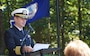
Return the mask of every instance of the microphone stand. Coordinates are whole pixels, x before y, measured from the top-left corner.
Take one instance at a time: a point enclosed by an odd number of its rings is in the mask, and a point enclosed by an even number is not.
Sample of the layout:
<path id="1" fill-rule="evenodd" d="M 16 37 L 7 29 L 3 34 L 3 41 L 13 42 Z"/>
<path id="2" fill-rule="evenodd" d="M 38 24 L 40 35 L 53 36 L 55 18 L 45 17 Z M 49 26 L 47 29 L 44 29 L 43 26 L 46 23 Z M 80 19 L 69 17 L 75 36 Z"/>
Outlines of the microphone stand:
<path id="1" fill-rule="evenodd" d="M 25 40 L 28 35 L 28 34 L 30 31 L 31 28 L 31 31 L 35 31 L 34 30 L 31 26 L 31 25 L 28 24 L 29 29 L 30 28 L 26 34 L 23 39 L 21 43 L 21 46 L 24 46 L 25 44 Z M 21 56 L 25 56 L 25 52 L 24 51 L 22 55 L 21 53 Z"/>
<path id="2" fill-rule="evenodd" d="M 21 43 L 22 49 L 25 44 L 25 40 L 28 35 L 29 31 L 30 32 L 30 28 L 24 37 Z M 25 52 L 24 51 L 22 55 L 21 53 L 21 56 L 25 56 Z M 22 51 L 22 50 L 21 49 L 21 51 Z"/>

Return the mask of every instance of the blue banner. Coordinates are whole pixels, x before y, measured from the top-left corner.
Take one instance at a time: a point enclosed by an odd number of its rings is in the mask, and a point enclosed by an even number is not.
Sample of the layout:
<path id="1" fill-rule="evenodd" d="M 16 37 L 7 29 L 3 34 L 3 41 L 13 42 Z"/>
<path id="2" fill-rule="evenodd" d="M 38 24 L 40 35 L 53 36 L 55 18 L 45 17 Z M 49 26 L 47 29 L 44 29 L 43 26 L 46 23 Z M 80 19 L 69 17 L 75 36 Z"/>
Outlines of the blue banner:
<path id="1" fill-rule="evenodd" d="M 50 9 L 49 4 L 49 0 L 32 0 L 34 1 L 29 3 L 26 5 L 22 7 L 27 8 L 31 11 L 35 11 L 33 12 L 33 16 L 26 22 L 29 23 L 34 22 L 34 21 L 42 18 L 43 17 L 49 17 L 50 13 L 49 12 Z"/>
<path id="2" fill-rule="evenodd" d="M 33 1 L 22 7 L 22 8 L 26 8 L 29 9 L 30 13 L 30 17 L 27 21 L 27 23 L 30 23 L 42 18 L 43 17 L 49 17 L 50 13 L 49 12 L 50 9 L 49 4 L 49 0 L 33 0 Z M 14 23 L 13 16 L 10 21 L 11 27 Z"/>

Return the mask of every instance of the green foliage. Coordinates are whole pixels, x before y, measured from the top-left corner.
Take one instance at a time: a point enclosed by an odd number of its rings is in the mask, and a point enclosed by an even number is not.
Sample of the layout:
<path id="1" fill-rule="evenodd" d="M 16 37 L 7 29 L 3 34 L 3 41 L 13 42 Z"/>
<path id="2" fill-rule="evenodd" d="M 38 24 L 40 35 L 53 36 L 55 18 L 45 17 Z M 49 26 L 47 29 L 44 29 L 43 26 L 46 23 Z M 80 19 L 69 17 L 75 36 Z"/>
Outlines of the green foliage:
<path id="1" fill-rule="evenodd" d="M 62 36 L 61 32 L 62 34 L 61 28 L 60 31 L 61 31 L 60 34 L 60 44 L 62 47 L 62 41 L 66 42 L 66 43 L 73 39 L 79 39 L 79 33 L 74 32 L 78 30 L 79 32 L 79 25 L 78 10 L 78 0 L 64 0 L 64 4 L 62 9 L 61 4 L 62 4 L 61 0 L 60 0 L 59 4 L 60 3 L 59 7 L 60 9 L 60 20 L 61 20 L 60 24 L 65 26 L 64 27 L 63 30 L 64 28 L 64 40 L 62 40 Z M 54 0 L 50 0 L 50 17 L 46 18 L 46 17 L 42 19 L 36 21 L 32 23 L 31 23 L 36 32 L 35 34 L 31 34 L 31 35 L 35 40 L 37 42 L 46 43 L 50 43 L 51 45 L 51 47 L 57 47 L 57 31 L 56 18 L 57 20 L 56 15 L 56 1 Z M 81 0 L 80 4 L 81 8 L 80 7 L 81 13 L 82 23 L 81 27 L 82 25 L 82 40 L 84 40 L 89 46 L 90 44 L 90 40 L 89 42 L 90 38 L 90 0 Z M 10 26 L 9 21 L 11 17 L 11 13 L 14 9 L 19 8 L 31 1 L 32 0 L 26 0 L 28 1 L 24 0 L 0 0 L 2 2 L 4 2 L 3 7 L 6 7 L 6 9 L 4 9 L 3 13 L 4 29 L 8 29 Z M 64 25 L 63 23 L 62 24 L 63 20 L 64 19 Z M 64 15 L 64 18 L 63 19 L 63 15 Z M 63 46 L 65 44 L 64 42 Z M 65 14 L 61 14 L 63 13 Z"/>

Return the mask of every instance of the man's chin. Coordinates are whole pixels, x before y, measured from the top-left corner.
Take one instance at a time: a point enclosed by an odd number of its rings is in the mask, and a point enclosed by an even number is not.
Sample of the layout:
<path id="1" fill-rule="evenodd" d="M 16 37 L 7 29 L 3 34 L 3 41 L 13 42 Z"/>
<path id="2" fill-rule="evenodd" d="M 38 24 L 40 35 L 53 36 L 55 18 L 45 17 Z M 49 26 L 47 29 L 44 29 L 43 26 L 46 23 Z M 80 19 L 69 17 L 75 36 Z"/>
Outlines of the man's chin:
<path id="1" fill-rule="evenodd" d="M 25 27 L 25 25 L 22 25 L 22 27 Z"/>

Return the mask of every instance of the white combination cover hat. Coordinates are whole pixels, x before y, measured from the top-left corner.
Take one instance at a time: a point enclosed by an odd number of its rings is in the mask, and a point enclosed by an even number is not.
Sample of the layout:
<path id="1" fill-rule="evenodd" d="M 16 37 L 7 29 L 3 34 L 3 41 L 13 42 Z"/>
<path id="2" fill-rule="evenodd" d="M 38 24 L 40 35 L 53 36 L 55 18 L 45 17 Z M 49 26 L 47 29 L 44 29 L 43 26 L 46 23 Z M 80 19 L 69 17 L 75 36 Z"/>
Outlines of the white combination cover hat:
<path id="1" fill-rule="evenodd" d="M 16 16 L 27 19 L 29 18 L 29 10 L 25 8 L 21 8 L 14 10 L 11 14 L 12 16 Z"/>

